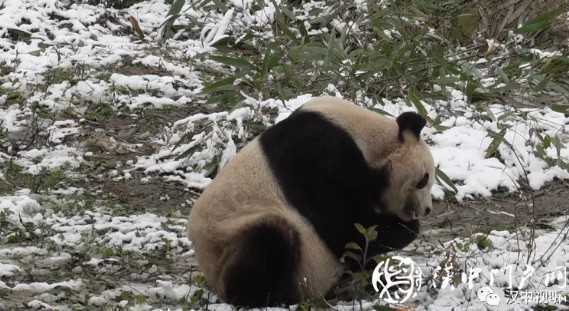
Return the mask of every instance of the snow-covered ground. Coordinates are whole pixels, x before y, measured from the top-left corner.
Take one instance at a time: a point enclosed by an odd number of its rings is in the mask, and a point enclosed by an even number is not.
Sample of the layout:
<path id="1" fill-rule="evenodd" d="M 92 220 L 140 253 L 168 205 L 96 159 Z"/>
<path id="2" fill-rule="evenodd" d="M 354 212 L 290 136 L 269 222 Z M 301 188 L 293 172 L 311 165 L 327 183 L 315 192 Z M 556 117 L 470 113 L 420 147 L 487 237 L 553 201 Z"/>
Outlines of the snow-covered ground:
<path id="1" fill-rule="evenodd" d="M 206 289 L 195 268 L 191 241 L 185 235 L 186 218 L 196 193 L 207 186 L 216 167 L 224 165 L 246 141 L 256 134 L 254 123 L 265 127 L 281 120 L 311 98 L 322 94 L 301 94 L 290 100 L 245 98 L 241 107 L 228 112 L 203 105 L 203 68 L 220 64 L 199 58 L 215 50 L 214 43 L 246 26 L 269 27 L 276 8 L 271 4 L 253 11 L 249 1 L 231 1 L 235 9 L 222 14 L 186 6 L 178 24 L 193 25 L 189 37 L 175 37 L 159 45 L 159 29 L 170 7 L 161 0 L 147 0 L 122 11 L 61 0 L 0 0 L 0 161 L 1 165 L 0 230 L 0 309 L 72 310 L 86 308 L 117 308 L 137 310 L 199 308 L 207 305 L 212 310 L 231 310 Z M 492 196 L 495 191 L 517 191 L 522 183 L 537 191 L 550 182 L 569 178 L 569 173 L 549 158 L 569 161 L 568 116 L 545 107 L 520 109 L 505 105 L 491 105 L 487 118 L 480 117 L 460 90 L 448 89 L 448 98 L 432 104 L 423 103 L 431 119 L 441 120 L 441 129 L 428 128 L 424 133 L 440 169 L 456 183 L 456 193 L 444 180 L 434 186 L 432 195 L 437 199 L 453 197 L 460 201 Z M 479 267 L 481 272 L 472 287 L 458 281 L 441 289 L 424 287 L 409 303 L 421 310 L 498 310 L 477 297 L 476 292 L 491 281 L 492 269 L 511 269 L 515 287 L 527 271 L 526 262 L 535 269 L 521 288 L 569 293 L 562 278 L 544 280 L 544 276 L 559 267 L 569 267 L 568 217 L 562 217 L 532 234 L 526 229 L 490 232 L 482 241 L 479 234 L 438 243 L 418 241 L 403 252 L 413 258 L 428 276 L 444 263 L 458 274 Z M 383 99 L 377 107 L 393 115 L 413 109 L 400 98 Z M 158 192 L 154 201 L 129 206 L 138 187 Z M 510 283 L 504 273 L 495 273 L 494 286 L 505 308 L 503 290 Z M 134 16 L 146 36 L 143 41 L 132 32 L 128 17 Z M 156 184 L 182 185 L 180 192 L 167 191 Z M 513 310 L 528 308 L 536 303 L 519 303 L 508 306 Z M 337 309 L 352 309 L 353 302 L 339 303 Z M 501 132 L 504 141 L 488 154 Z M 357 104 L 370 106 L 371 101 L 363 97 Z M 537 51 L 541 58 L 554 54 Z M 362 304 L 369 309 L 377 300 Z M 549 137 L 551 143 L 543 145 L 543 137 Z M 111 199 L 105 195 L 110 191 L 116 196 Z"/>

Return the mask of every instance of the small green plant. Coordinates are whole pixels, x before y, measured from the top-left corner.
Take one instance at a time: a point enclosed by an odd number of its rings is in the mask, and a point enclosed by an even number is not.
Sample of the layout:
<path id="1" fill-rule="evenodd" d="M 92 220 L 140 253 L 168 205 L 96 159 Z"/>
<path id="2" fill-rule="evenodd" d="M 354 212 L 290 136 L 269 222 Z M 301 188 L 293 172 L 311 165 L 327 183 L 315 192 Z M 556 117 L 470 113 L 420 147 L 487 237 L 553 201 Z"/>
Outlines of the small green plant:
<path id="1" fill-rule="evenodd" d="M 170 239 L 162 238 L 162 242 L 164 243 L 158 252 L 159 252 L 159 256 L 165 260 L 170 261 L 172 260 L 173 255 L 173 251 Z"/>
<path id="2" fill-rule="evenodd" d="M 11 244 L 16 244 L 24 242 L 37 242 L 41 240 L 42 236 L 36 234 L 36 229 L 40 229 L 33 223 L 24 221 L 21 216 L 16 223 L 14 223 L 8 220 L 8 212 L 0 211 L 0 241 Z"/>
<path id="3" fill-rule="evenodd" d="M 45 71 L 43 75 L 46 88 L 52 85 L 62 83 L 68 80 L 72 84 L 74 84 L 81 79 L 77 76 L 74 67 L 55 67 L 46 71 Z"/>
<path id="4" fill-rule="evenodd" d="M 441 289 L 447 286 L 451 286 L 456 287 L 462 282 L 462 266 L 457 258 L 457 254 L 452 249 L 444 254 L 442 261 L 436 266 L 433 272 L 431 281 L 433 288 L 437 288 Z"/>
<path id="5" fill-rule="evenodd" d="M 361 270 L 365 270 L 366 265 L 370 262 L 368 251 L 371 243 L 376 240 L 378 235 L 377 230 L 377 226 L 375 225 L 368 228 L 363 227 L 361 224 L 357 223 L 356 222 L 355 227 L 359 233 L 360 233 L 364 240 L 363 248 L 358 244 L 354 242 L 347 243 L 345 247 L 346 251 L 343 256 L 344 259 L 349 258 L 356 262 L 360 266 Z"/>
<path id="6" fill-rule="evenodd" d="M 145 304 L 146 298 L 145 300 L 145 296 L 141 294 L 138 294 L 134 296 L 134 304 L 136 305 L 140 305 Z"/>
<path id="7" fill-rule="evenodd" d="M 12 66 L 7 64 L 6 61 L 0 61 L 0 76 L 5 76 L 11 73 L 15 70 L 14 66 Z"/>
<path id="8" fill-rule="evenodd" d="M 144 1 L 145 0 L 84 0 L 80 1 L 77 1 L 93 5 L 101 5 L 107 8 L 124 9 L 129 7 L 137 3 Z"/>
<path id="9" fill-rule="evenodd" d="M 134 299 L 135 295 L 132 292 L 128 291 L 123 291 L 114 299 L 118 302 L 123 301 L 125 300 L 130 302 L 134 301 Z"/>
<path id="10" fill-rule="evenodd" d="M 115 111 L 112 106 L 105 102 L 96 103 L 90 104 L 85 112 L 85 118 L 92 121 L 100 122 L 105 121 L 111 118 L 115 113 Z"/>
<path id="11" fill-rule="evenodd" d="M 455 245 L 458 250 L 465 253 L 469 251 L 470 250 L 470 246 L 471 244 L 470 240 L 466 240 L 463 242 L 457 242 Z"/>
<path id="12" fill-rule="evenodd" d="M 190 285 L 194 286 L 198 288 L 192 293 L 189 291 L 180 303 L 183 303 L 186 308 L 191 309 L 202 309 L 208 305 L 209 303 L 208 295 L 206 295 L 206 281 L 204 276 L 200 273 L 191 273 Z"/>
<path id="13" fill-rule="evenodd" d="M 479 249 L 482 250 L 489 250 L 492 246 L 492 241 L 486 236 L 488 235 L 477 235 L 475 239 L 476 244 Z"/>
<path id="14" fill-rule="evenodd" d="M 105 247 L 101 249 L 101 256 L 104 258 L 114 257 L 116 254 L 115 248 Z"/>
<path id="15" fill-rule="evenodd" d="M 20 91 L 16 89 L 14 89 L 3 87 L 0 86 L 0 97 L 5 96 L 6 96 L 6 104 L 9 105 L 15 104 L 20 105 L 24 103 L 26 98 L 24 94 Z"/>
<path id="16" fill-rule="evenodd" d="M 204 305 L 204 300 L 203 298 L 204 294 L 204 290 L 201 288 L 199 288 L 191 295 L 187 301 L 190 305 L 192 307 L 198 307 L 198 308 Z"/>
<path id="17" fill-rule="evenodd" d="M 65 175 L 61 169 L 50 170 L 46 168 L 42 168 L 39 173 L 33 174 L 26 172 L 23 167 L 17 164 L 14 161 L 10 160 L 3 165 L 5 165 L 2 169 L 4 176 L 4 180 L 0 181 L 0 191 L 5 192 L 14 191 L 15 189 L 28 188 L 34 193 L 39 193 L 53 189 L 65 180 Z"/>
<path id="18" fill-rule="evenodd" d="M 345 272 L 348 276 L 350 285 L 353 291 L 355 298 L 360 300 L 368 296 L 367 288 L 369 288 L 371 275 L 367 268 L 370 263 L 377 262 L 377 257 L 370 257 L 369 251 L 371 243 L 377 239 L 378 233 L 375 225 L 367 228 L 356 222 L 355 227 L 358 232 L 363 238 L 363 245 L 353 242 L 347 243 L 345 247 L 346 250 L 342 257 L 342 261 L 352 267 L 357 266 L 358 270 L 354 271 L 349 269 Z M 351 261 L 352 264 L 350 265 L 347 261 Z"/>

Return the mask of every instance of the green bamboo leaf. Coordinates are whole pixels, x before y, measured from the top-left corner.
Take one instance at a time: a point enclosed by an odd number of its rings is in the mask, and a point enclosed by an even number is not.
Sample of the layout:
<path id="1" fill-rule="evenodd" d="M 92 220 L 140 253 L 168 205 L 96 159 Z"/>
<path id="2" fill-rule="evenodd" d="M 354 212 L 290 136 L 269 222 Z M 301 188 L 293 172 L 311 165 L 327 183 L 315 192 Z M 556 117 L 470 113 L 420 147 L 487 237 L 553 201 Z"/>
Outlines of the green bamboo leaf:
<path id="1" fill-rule="evenodd" d="M 552 104 L 554 105 L 550 105 L 550 107 L 553 111 L 565 114 L 569 114 L 569 106 L 561 104 Z"/>
<path id="2" fill-rule="evenodd" d="M 209 93 L 218 91 L 229 90 L 233 90 L 234 88 L 233 84 L 236 79 L 235 77 L 228 77 L 230 78 L 225 78 L 214 82 L 205 86 L 203 90 L 204 93 Z"/>
<path id="3" fill-rule="evenodd" d="M 505 135 L 507 130 L 507 128 L 503 128 L 499 133 L 492 132 L 494 131 L 488 130 L 489 137 L 490 136 L 494 138 L 488 147 L 485 154 L 485 158 L 489 158 L 497 156 L 497 152 L 500 145 L 504 140 Z"/>
<path id="4" fill-rule="evenodd" d="M 541 70 L 542 73 L 555 75 L 563 73 L 566 73 L 569 69 L 569 59 L 568 57 L 560 56 L 549 58 Z"/>
<path id="5" fill-rule="evenodd" d="M 561 8 L 546 13 L 526 23 L 516 30 L 516 32 L 521 33 L 533 33 L 544 30 L 549 29 L 556 18 L 565 11 Z"/>
<path id="6" fill-rule="evenodd" d="M 449 188 L 450 187 L 454 193 L 458 193 L 458 190 L 453 181 L 437 166 L 436 169 L 435 173 L 438 183 L 444 186 L 446 185 L 447 187 L 445 188 Z"/>
<path id="7" fill-rule="evenodd" d="M 27 42 L 31 39 L 32 33 L 16 28 L 7 28 L 8 33 L 17 41 L 22 41 Z"/>
<path id="8" fill-rule="evenodd" d="M 304 21 L 300 20 L 296 20 L 296 25 L 303 39 L 303 43 L 309 41 L 309 35 L 307 30 L 304 24 Z"/>
<path id="9" fill-rule="evenodd" d="M 410 88 L 407 98 L 408 102 L 410 102 L 416 108 L 418 113 L 426 119 L 428 123 L 432 126 L 438 131 L 443 131 L 447 128 L 440 125 L 431 118 L 429 117 L 426 109 L 422 103 L 414 88 Z"/>
<path id="10" fill-rule="evenodd" d="M 359 255 L 352 252 L 347 252 L 343 254 L 344 259 L 345 258 L 348 258 L 353 260 L 357 263 L 361 263 L 362 259 L 363 258 Z"/>
<path id="11" fill-rule="evenodd" d="M 185 0 L 174 0 L 169 9 L 166 20 L 161 24 L 160 29 L 160 42 L 162 43 L 173 35 L 172 28 L 173 24 L 180 15 L 182 9 L 185 3 Z"/>
<path id="12" fill-rule="evenodd" d="M 368 228 L 366 229 L 367 233 L 368 241 L 374 241 L 377 239 L 378 233 L 376 227 L 377 229 L 377 225 L 375 225 Z"/>
<path id="13" fill-rule="evenodd" d="M 509 120 L 513 117 L 515 117 L 515 114 L 513 112 L 509 111 L 501 115 L 496 119 L 499 121 L 505 121 Z"/>
<path id="14" fill-rule="evenodd" d="M 545 21 L 533 21 L 535 22 L 528 23 L 517 29 L 518 34 L 519 33 L 531 33 L 546 29 L 550 26 L 550 23 L 549 23 Z"/>
<path id="15" fill-rule="evenodd" d="M 167 15 L 171 16 L 178 15 L 180 14 L 183 7 L 185 3 L 185 0 L 174 0 L 171 5 Z"/>
<path id="16" fill-rule="evenodd" d="M 283 56 L 281 52 L 277 50 L 273 51 L 268 50 L 265 54 L 262 67 L 264 72 L 267 73 L 273 68 L 279 65 Z"/>
<path id="17" fill-rule="evenodd" d="M 349 249 L 354 250 L 363 251 L 362 249 L 357 243 L 353 242 L 350 242 L 346 244 L 345 249 Z"/>
<path id="18" fill-rule="evenodd" d="M 561 139 L 557 136 L 553 136 L 555 137 L 551 137 L 551 141 L 553 145 L 556 149 L 557 156 L 560 161 L 562 161 L 560 157 L 561 157 L 561 150 L 563 149 L 564 145 L 561 141 Z"/>
<path id="19" fill-rule="evenodd" d="M 328 50 L 319 45 L 315 43 L 311 43 L 305 45 L 293 47 L 290 52 L 290 57 L 297 62 L 301 62 L 303 63 L 308 62 L 325 60 L 328 55 Z"/>
<path id="20" fill-rule="evenodd" d="M 226 65 L 235 67 L 240 68 L 246 70 L 253 70 L 257 67 L 245 59 L 241 58 L 235 58 L 226 56 L 216 55 L 211 55 L 210 59 L 221 63 Z"/>
<path id="21" fill-rule="evenodd" d="M 281 12 L 287 17 L 291 20 L 295 20 L 296 18 L 293 12 L 287 8 L 281 6 L 280 9 Z"/>
<path id="22" fill-rule="evenodd" d="M 486 112 L 491 121 L 497 121 L 497 119 L 495 115 L 489 107 L 486 107 Z"/>
<path id="23" fill-rule="evenodd" d="M 415 107 L 420 115 L 426 118 L 428 118 L 427 111 L 423 104 L 421 102 L 414 88 L 410 88 L 407 98 Z"/>
<path id="24" fill-rule="evenodd" d="M 457 23 L 461 30 L 463 35 L 467 37 L 471 37 L 475 32 L 478 28 L 480 19 L 478 15 L 470 13 L 465 13 L 467 14 L 461 14 L 457 16 Z"/>
<path id="25" fill-rule="evenodd" d="M 365 238 L 367 234 L 367 231 L 361 224 L 357 223 L 354 224 L 358 232 L 364 236 Z"/>
<path id="26" fill-rule="evenodd" d="M 549 148 L 549 146 L 551 146 L 552 141 L 551 136 L 547 135 L 543 138 L 543 144 L 544 148 Z"/>
<path id="27" fill-rule="evenodd" d="M 504 83 L 508 84 L 510 83 L 510 79 L 507 74 L 506 74 L 502 68 L 498 68 L 496 71 L 497 75 Z M 494 85 L 496 84 L 495 82 Z"/>
<path id="28" fill-rule="evenodd" d="M 368 109 L 373 111 L 379 114 L 384 115 L 391 117 L 396 117 L 394 116 L 390 113 L 382 109 L 374 107 L 369 107 Z"/>

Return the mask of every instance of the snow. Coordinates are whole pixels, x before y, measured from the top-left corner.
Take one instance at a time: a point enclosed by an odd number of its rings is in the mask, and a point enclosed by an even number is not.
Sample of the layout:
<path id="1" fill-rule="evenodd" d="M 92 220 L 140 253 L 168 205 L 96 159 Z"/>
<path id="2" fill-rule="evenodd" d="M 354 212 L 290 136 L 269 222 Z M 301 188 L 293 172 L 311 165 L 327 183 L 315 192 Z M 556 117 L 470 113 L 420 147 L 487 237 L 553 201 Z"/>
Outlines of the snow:
<path id="1" fill-rule="evenodd" d="M 13 276 L 15 273 L 20 271 L 20 269 L 17 265 L 11 264 L 5 264 L 1 262 L 0 263 L 0 277 L 2 277 Z"/>
<path id="2" fill-rule="evenodd" d="M 17 132 L 21 129 L 21 125 L 18 124 L 17 117 L 20 112 L 21 114 L 21 111 L 17 105 L 12 105 L 5 109 L 0 109 L 2 126 L 9 132 Z"/>
<path id="3" fill-rule="evenodd" d="M 15 162 L 19 165 L 25 168 L 26 171 L 33 175 L 37 175 L 45 169 L 49 170 L 60 169 L 66 167 L 70 167 L 75 168 L 79 166 L 82 161 L 82 156 L 77 149 L 63 145 L 58 145 L 52 148 L 34 149 L 19 152 L 19 158 Z"/>
<path id="4" fill-rule="evenodd" d="M 193 95 L 193 92 L 187 91 L 179 86 L 174 89 L 174 83 L 183 83 L 183 82 L 172 77 L 163 77 L 155 75 L 150 75 L 128 76 L 116 73 L 111 75 L 110 80 L 116 87 L 123 87 L 127 88 L 131 91 L 156 91 L 168 96 L 184 95 L 189 96 Z"/>
<path id="5" fill-rule="evenodd" d="M 38 255 L 44 255 L 48 253 L 45 249 L 39 248 L 35 246 L 29 246 L 27 247 L 22 247 L 4 248 L 0 249 L 0 257 L 24 257 Z"/>
<path id="6" fill-rule="evenodd" d="M 182 285 L 178 286 L 173 285 L 172 282 L 166 281 L 160 281 L 156 281 L 158 286 L 149 290 L 150 293 L 156 296 L 161 296 L 166 297 L 173 300 L 179 300 L 184 298 L 191 294 L 191 290 L 190 286 L 186 285 Z"/>
<path id="7" fill-rule="evenodd" d="M 439 103 L 464 112 L 465 117 L 451 117 L 443 120 L 441 125 L 449 128 L 441 132 L 437 132 L 432 129 L 425 130 L 424 139 L 430 142 L 436 165 L 457 183 L 458 192 L 454 195 L 458 200 L 471 199 L 478 197 L 490 197 L 495 190 L 502 189 L 513 191 L 519 190 L 518 180 L 527 177 L 530 186 L 537 190 L 550 181 L 569 178 L 569 174 L 559 166 L 549 167 L 545 161 L 534 154 L 533 146 L 527 143 L 528 139 L 535 144 L 540 143 L 532 132 L 538 129 L 551 136 L 564 132 L 569 119 L 562 114 L 548 110 L 540 111 L 528 111 L 531 120 L 540 120 L 532 123 L 525 119 L 517 118 L 506 121 L 500 121 L 501 126 L 507 125 L 511 129 L 506 131 L 505 142 L 498 147 L 499 157 L 486 157 L 486 152 L 493 140 L 490 132 L 498 132 L 498 121 L 478 121 L 465 116 L 474 114 L 462 93 L 456 90 L 448 90 L 451 96 L 447 103 Z M 195 171 L 220 154 L 222 167 L 235 152 L 234 147 L 235 142 L 231 138 L 233 130 L 226 131 L 224 140 L 214 132 L 206 136 L 200 134 L 194 135 L 194 140 L 183 148 L 179 147 L 171 151 L 166 148 L 155 157 L 139 159 L 137 167 L 145 168 L 147 172 L 157 171 L 170 172 L 192 165 Z M 250 109 L 242 107 L 228 115 L 221 113 L 205 114 L 197 114 L 174 123 L 173 130 L 189 132 L 197 122 L 208 119 L 225 128 L 224 120 L 237 121 L 236 125 L 238 136 L 243 137 L 243 121 L 236 117 L 240 115 L 250 118 Z M 278 109 L 278 115 L 274 122 L 279 122 L 288 116 L 293 111 L 312 98 L 312 95 L 306 94 L 285 102 L 272 99 L 254 103 L 256 107 L 269 107 Z M 157 160 L 165 158 L 167 154 L 180 154 L 198 144 L 205 139 L 209 142 L 205 150 L 194 153 L 190 159 L 184 161 L 174 160 L 164 163 Z M 410 109 L 401 101 L 392 101 L 384 100 L 384 105 L 378 107 L 394 116 Z M 437 183 L 432 191 L 433 196 L 438 199 L 445 197 L 445 188 Z M 569 148 L 563 144 L 560 151 L 561 159 L 569 161 Z M 494 113 L 497 118 L 509 112 L 501 106 L 493 106 Z M 423 102 L 431 118 L 435 119 L 439 114 L 428 103 Z M 556 150 L 551 146 L 545 151 L 554 159 L 557 155 Z M 187 172 L 179 171 L 179 175 L 187 175 Z M 176 134 L 172 137 L 180 137 L 184 134 Z M 214 147 L 218 144 L 226 147 Z M 187 177 L 194 181 L 194 176 Z M 167 177 L 174 180 L 178 177 Z"/>
<path id="8" fill-rule="evenodd" d="M 222 18 L 218 21 L 214 23 L 208 24 L 203 27 L 200 38 L 204 46 L 211 46 L 222 39 L 226 38 L 225 32 L 226 32 L 230 22 L 233 17 L 234 9 L 229 9 Z"/>
<path id="9" fill-rule="evenodd" d="M 569 245 L 562 241 L 562 237 L 569 233 L 569 217 L 560 217 L 550 223 L 555 226 L 555 230 L 547 232 L 539 232 L 534 242 L 531 254 L 526 246 L 529 241 L 530 236 L 527 232 L 491 231 L 486 237 L 491 243 L 489 249 L 480 250 L 473 241 L 482 234 L 475 234 L 469 239 L 457 239 L 444 243 L 446 251 L 442 254 L 433 253 L 429 261 L 424 264 L 420 265 L 424 275 L 430 276 L 438 265 L 452 254 L 457 264 L 454 268 L 454 273 L 473 271 L 480 268 L 480 274 L 472 281 L 472 287 L 463 282 L 457 286 L 450 285 L 443 289 L 437 287 L 437 295 L 433 298 L 423 287 L 414 303 L 421 307 L 416 310 L 448 310 L 459 308 L 467 308 L 471 310 L 486 310 L 487 305 L 476 297 L 477 290 L 488 285 L 501 297 L 499 307 L 506 307 L 518 310 L 529 309 L 529 304 L 520 301 L 507 305 L 503 290 L 511 286 L 524 290 L 536 292 L 553 291 L 563 294 L 567 290 L 569 259 L 566 254 L 569 250 Z M 418 264 L 424 261 L 424 257 L 412 256 Z M 410 254 L 413 254 L 413 246 L 410 247 Z M 457 247 L 462 244 L 469 247 Z"/>
<path id="10" fill-rule="evenodd" d="M 553 52 L 547 51 L 543 51 L 539 49 L 533 48 L 529 50 L 531 51 L 529 52 L 537 56 L 542 59 L 545 58 L 550 58 L 556 56 L 562 56 L 562 53 L 559 51 L 551 51 Z"/>
<path id="11" fill-rule="evenodd" d="M 132 257 L 172 259 L 177 267 L 194 257 L 193 245 L 186 235 L 186 218 L 177 212 L 189 209 L 194 198 L 187 197 L 175 212 L 161 210 L 162 206 L 149 206 L 120 215 L 121 205 L 103 201 L 110 191 L 104 187 L 94 190 L 83 184 L 88 178 L 112 177 L 113 182 L 138 180 L 145 185 L 157 180 L 161 183 L 181 185 L 187 192 L 205 189 L 212 180 L 212 172 L 228 163 L 244 144 L 252 139 L 250 123 L 258 122 L 267 127 L 283 120 L 309 100 L 326 93 L 341 97 L 340 84 L 331 83 L 320 93 L 302 94 L 287 100 L 245 97 L 236 109 L 210 112 L 201 93 L 207 80 L 200 68 L 221 66 L 202 57 L 218 51 L 215 44 L 230 36 L 241 41 L 247 29 L 270 29 L 277 11 L 272 0 L 260 5 L 251 0 L 231 0 L 232 8 L 223 13 L 207 8 L 196 8 L 188 0 L 175 25 L 190 25 L 191 31 L 176 34 L 181 40 L 170 39 L 159 46 L 159 30 L 170 7 L 162 0 L 146 0 L 123 10 L 118 10 L 60 0 L 0 0 L 0 65 L 12 69 L 0 78 L 0 129 L 3 136 L 0 167 L 12 163 L 22 168 L 26 185 L 12 185 L 4 168 L 0 177 L 10 187 L 0 195 L 0 219 L 9 232 L 0 240 L 15 239 L 14 244 L 2 244 L 0 248 L 0 292 L 29 292 L 25 307 L 36 309 L 66 309 L 53 294 L 61 287 L 80 292 L 91 280 L 76 271 L 92 269 L 93 274 L 114 272 Z M 435 185 L 431 192 L 435 199 L 452 198 L 462 201 L 490 197 L 497 191 L 517 191 L 522 183 L 537 191 L 556 179 L 569 179 L 569 174 L 556 160 L 569 161 L 569 117 L 548 108 L 514 108 L 509 103 L 489 106 L 487 113 L 476 110 L 462 90 L 435 88 L 447 94 L 447 98 L 433 103 L 421 101 L 431 119 L 439 120 L 443 129 L 426 128 L 422 136 L 430 145 L 437 165 L 456 184 L 457 192 L 442 184 Z M 544 284 L 538 278 L 559 266 L 568 266 L 569 245 L 559 240 L 567 231 L 565 218 L 552 221 L 553 230 L 537 232 L 532 257 L 524 248 L 529 238 L 519 232 L 493 231 L 487 235 L 493 246 L 483 252 L 472 242 L 477 236 L 442 242 L 445 250 L 452 250 L 463 265 L 483 269 L 482 280 L 472 289 L 464 286 L 431 294 L 423 292 L 417 297 L 418 310 L 448 310 L 466 307 L 470 310 L 488 310 L 487 306 L 477 300 L 475 291 L 489 283 L 491 269 L 500 269 L 529 258 L 536 270 L 527 288 L 562 290 L 558 285 Z M 115 303 L 141 310 L 150 310 L 155 306 L 144 303 L 132 306 L 120 294 L 128 292 L 167 301 L 172 310 L 201 289 L 187 281 L 190 277 L 146 266 L 142 261 L 138 284 L 130 278 L 110 289 L 83 297 L 89 305 L 100 308 Z M 122 134 L 136 129 L 136 124 L 127 124 L 124 129 L 115 130 L 107 119 L 93 120 L 84 114 L 107 105 L 120 118 L 171 109 L 176 115 L 148 138 L 151 152 L 139 152 L 140 141 L 123 141 Z M 416 244 L 417 249 L 433 252 L 422 256 L 411 253 L 428 273 L 444 260 L 440 245 Z M 109 135 L 108 153 L 101 156 L 79 141 L 97 136 L 93 128 L 99 126 Z M 414 109 L 401 98 L 382 98 L 376 107 L 393 116 Z M 109 154 L 123 147 L 129 151 L 129 158 L 104 174 L 96 171 Z M 31 189 L 47 173 L 58 173 L 66 180 L 52 189 Z M 133 37 L 127 19 L 130 15 L 137 18 L 146 40 Z M 545 59 L 562 56 L 560 52 L 532 48 L 533 58 Z M 211 310 L 232 310 L 231 306 L 219 303 L 215 296 L 205 291 Z M 494 139 L 492 134 L 504 130 L 504 140 L 488 158 L 488 150 Z M 12 40 L 8 29 L 17 29 L 30 33 L 30 40 Z M 328 29 L 311 29 L 310 16 L 302 16 L 309 34 L 332 31 Z M 308 2 L 304 9 L 328 10 L 320 2 Z M 488 87 L 499 82 L 495 77 L 482 78 L 482 86 Z M 356 104 L 371 106 L 371 99 L 359 94 Z M 338 29 L 357 27 L 336 20 L 331 23 Z M 161 204 L 176 198 L 170 194 L 158 193 Z M 503 49 L 501 41 L 488 40 L 489 48 Z M 387 38 L 396 39 L 400 34 L 395 30 L 383 32 Z M 335 306 L 340 310 L 352 310 L 351 301 Z M 489 63 L 491 55 L 472 61 L 480 65 Z M 506 281 L 503 275 L 496 277 L 495 282 L 502 289 Z M 20 95 L 23 102 L 13 102 L 8 91 Z M 359 11 L 368 4 L 359 0 L 355 3 Z M 38 273 L 34 282 L 26 278 L 27 273 Z M 515 217 L 497 208 L 492 213 Z M 542 146 L 544 155 L 538 156 L 535 146 Z M 269 116 L 262 109 L 273 109 L 277 114 Z M 524 273 L 522 267 L 514 272 L 517 279 Z M 520 70 L 531 70 L 528 63 L 520 66 Z M 88 209 L 85 197 L 94 197 Z M 553 142 L 547 145 L 542 142 L 544 136 Z M 364 310 L 375 303 L 364 301 Z M 266 31 L 265 38 L 272 41 L 271 32 Z M 66 270 L 61 276 L 53 271 Z"/>
<path id="12" fill-rule="evenodd" d="M 13 291 L 22 291 L 34 293 L 39 293 L 46 292 L 58 287 L 67 288 L 71 290 L 79 290 L 82 285 L 82 280 L 71 280 L 67 281 L 52 283 L 50 284 L 46 282 L 34 282 L 26 284 L 21 283 L 9 289 Z"/>
<path id="13" fill-rule="evenodd" d="M 148 213 L 124 217 L 120 216 L 112 217 L 108 215 L 94 212 L 91 212 L 82 217 L 75 217 L 72 219 L 67 219 L 57 216 L 55 216 L 46 221 L 57 234 L 52 236 L 51 240 L 59 245 L 75 246 L 83 243 L 84 236 L 94 230 L 101 233 L 96 241 L 110 247 L 116 247 L 124 250 L 138 252 L 159 250 L 168 243 L 175 253 L 183 253 L 191 246 L 191 242 L 186 238 L 181 236 L 183 231 L 178 228 L 177 232 L 168 231 L 163 229 L 166 225 L 167 218 Z M 172 230 L 177 229 L 173 226 Z"/>
<path id="14" fill-rule="evenodd" d="M 35 310 L 56 310 L 52 306 L 39 300 L 33 300 L 28 303 L 27 302 L 27 306 Z"/>
<path id="15" fill-rule="evenodd" d="M 0 212 L 4 213 L 7 217 L 8 221 L 18 226 L 23 225 L 22 221 L 25 222 L 30 222 L 37 224 L 43 221 L 43 217 L 41 213 L 43 209 L 38 203 L 37 201 L 27 196 L 5 196 L 0 198 Z"/>

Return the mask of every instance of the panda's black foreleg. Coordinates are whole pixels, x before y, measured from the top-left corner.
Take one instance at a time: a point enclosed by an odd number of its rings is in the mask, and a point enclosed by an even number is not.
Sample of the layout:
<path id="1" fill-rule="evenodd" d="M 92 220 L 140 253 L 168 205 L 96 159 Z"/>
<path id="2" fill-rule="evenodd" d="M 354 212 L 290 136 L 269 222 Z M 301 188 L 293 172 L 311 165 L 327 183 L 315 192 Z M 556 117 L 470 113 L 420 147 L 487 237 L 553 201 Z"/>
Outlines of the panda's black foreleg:
<path id="1" fill-rule="evenodd" d="M 370 244 L 370 254 L 376 255 L 399 250 L 407 246 L 417 238 L 420 228 L 419 220 L 414 220 L 406 222 L 396 217 L 395 217 L 384 220 L 381 225 L 377 227 L 378 235 L 377 239 Z M 365 268 L 372 269 L 375 267 L 375 262 L 371 263 Z"/>
<path id="2" fill-rule="evenodd" d="M 379 254 L 404 248 L 416 239 L 419 233 L 420 225 L 418 220 L 414 220 L 406 222 L 396 217 L 390 217 L 378 225 L 377 229 L 378 233 L 378 238 L 371 244 L 371 252 L 374 253 Z"/>
<path id="3" fill-rule="evenodd" d="M 223 274 L 226 301 L 235 305 L 254 307 L 296 303 L 299 298 L 298 288 L 295 277 L 299 259 L 300 241 L 298 233 L 283 219 L 277 216 L 267 218 L 248 228 L 238 235 L 234 243 L 228 251 L 232 252 L 227 257 Z"/>

